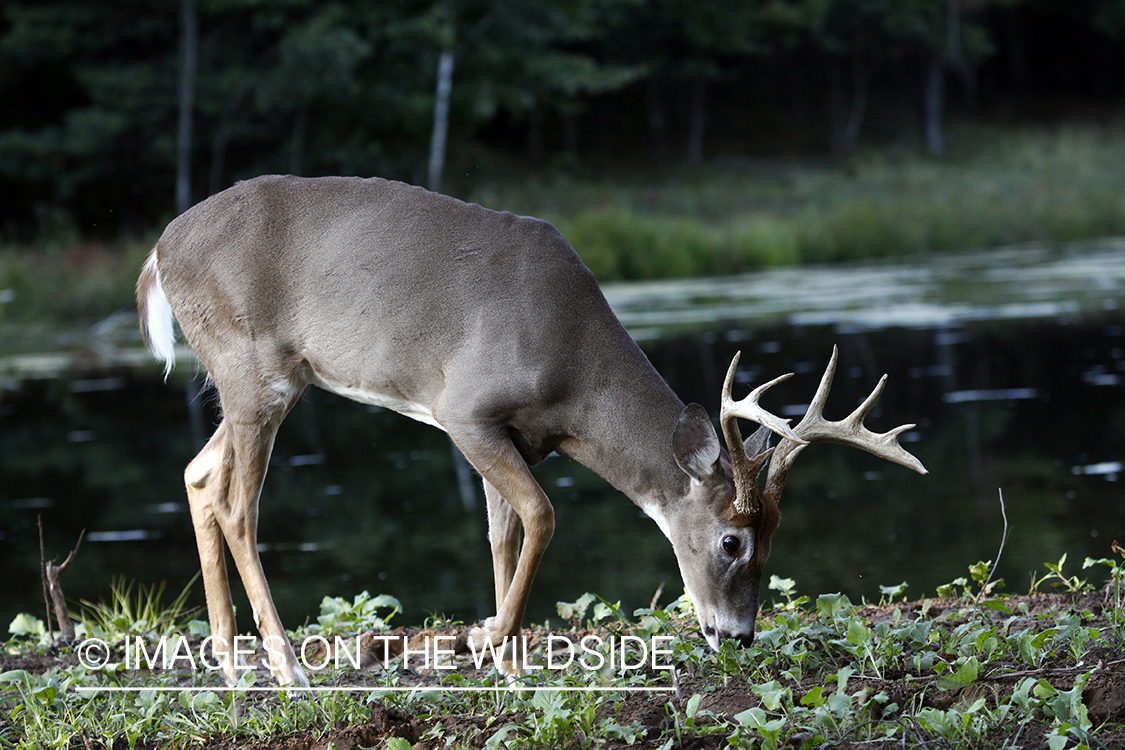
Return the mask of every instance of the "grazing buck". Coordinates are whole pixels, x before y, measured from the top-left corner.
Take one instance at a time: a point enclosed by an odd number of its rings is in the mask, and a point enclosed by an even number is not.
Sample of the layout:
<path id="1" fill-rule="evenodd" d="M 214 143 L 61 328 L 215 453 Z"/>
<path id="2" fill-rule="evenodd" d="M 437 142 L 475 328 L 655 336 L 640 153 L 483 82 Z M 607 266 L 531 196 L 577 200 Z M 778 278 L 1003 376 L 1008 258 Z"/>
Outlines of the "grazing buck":
<path id="1" fill-rule="evenodd" d="M 137 288 L 142 333 L 150 349 L 171 368 L 174 360 L 173 315 L 217 388 L 223 413 L 221 425 L 184 472 L 217 656 L 229 681 L 237 680 L 240 665 L 230 655 L 236 625 L 222 550 L 229 545 L 278 683 L 308 685 L 272 601 L 257 551 L 258 501 L 276 431 L 308 383 L 361 402 L 385 407 L 444 430 L 484 479 L 498 612 L 468 634 L 476 646 L 518 635 L 535 572 L 554 529 L 553 508 L 528 468 L 555 451 L 593 469 L 636 503 L 670 539 L 705 638 L 716 650 L 725 637 L 749 644 L 753 638 L 761 573 L 779 517 L 778 500 L 791 462 L 807 443 L 823 441 L 850 445 L 924 473 L 923 465 L 896 442 L 907 426 L 876 435 L 862 425 L 884 383 L 846 420 L 830 423 L 820 415 L 835 368 L 835 352 L 807 416 L 795 428 L 758 406 L 759 397 L 781 377 L 735 402 L 730 393 L 738 357 L 726 377 L 721 420 L 731 457 L 724 452 L 705 409 L 680 402 L 616 319 L 591 274 L 565 239 L 547 222 L 493 211 L 400 183 L 380 179 L 267 177 L 245 181 L 196 205 L 169 224 L 144 266 Z M 764 425 L 743 445 L 738 416 Z M 767 448 L 770 429 L 782 437 L 777 448 Z M 768 460 L 770 467 L 763 487 L 757 478 Z"/>

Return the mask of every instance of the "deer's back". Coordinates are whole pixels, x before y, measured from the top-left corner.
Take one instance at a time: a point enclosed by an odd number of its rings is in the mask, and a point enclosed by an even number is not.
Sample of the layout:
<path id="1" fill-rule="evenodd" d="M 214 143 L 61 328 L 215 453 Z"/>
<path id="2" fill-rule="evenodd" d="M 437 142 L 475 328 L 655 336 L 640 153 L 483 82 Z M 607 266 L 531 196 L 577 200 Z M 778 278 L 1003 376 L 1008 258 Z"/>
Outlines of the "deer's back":
<path id="1" fill-rule="evenodd" d="M 378 179 L 267 177 L 243 182 L 203 202 L 173 221 L 159 241 L 160 278 L 186 337 L 210 371 L 226 353 L 251 341 L 261 367 L 297 369 L 307 365 L 323 380 L 415 403 L 431 403 L 454 376 L 489 389 L 493 403 L 566 399 L 569 390 L 616 378 L 638 376 L 621 372 L 640 367 L 646 377 L 651 368 L 613 316 L 590 273 L 564 238 L 547 222 L 493 211 L 401 183 Z"/>

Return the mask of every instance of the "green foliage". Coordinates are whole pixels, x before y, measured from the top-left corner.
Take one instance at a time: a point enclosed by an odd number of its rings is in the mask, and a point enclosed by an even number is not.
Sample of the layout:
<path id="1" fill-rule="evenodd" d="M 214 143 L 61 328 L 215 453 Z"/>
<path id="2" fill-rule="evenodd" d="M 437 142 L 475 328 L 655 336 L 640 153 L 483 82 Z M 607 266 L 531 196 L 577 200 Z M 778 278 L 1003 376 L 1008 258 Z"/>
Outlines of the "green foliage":
<path id="1" fill-rule="evenodd" d="M 1086 558 L 1083 565 L 1083 569 L 1088 569 L 1098 565 L 1107 567 L 1110 574 L 1108 599 L 1112 601 L 1112 607 L 1109 611 L 1111 621 L 1115 627 L 1115 636 L 1119 642 L 1125 642 L 1125 611 L 1123 607 L 1122 587 L 1125 576 L 1125 565 L 1114 559 L 1104 558 L 1098 559 Z M 1114 542 L 1112 546 L 1113 551 L 1125 559 L 1125 549 Z"/>
<path id="2" fill-rule="evenodd" d="M 410 175 L 429 133 L 436 57 L 442 49 L 453 49 L 458 59 L 452 107 L 464 140 L 502 111 L 523 120 L 532 112 L 574 110 L 576 98 L 618 89 L 635 79 L 641 70 L 596 58 L 587 51 L 606 31 L 606 17 L 622 2 L 474 0 L 455 3 L 414 2 L 373 4 L 355 1 L 262 3 L 251 0 L 196 2 L 199 54 L 191 86 L 194 101 L 193 178 L 199 198 L 247 175 L 274 172 Z M 156 10 L 130 0 L 93 4 L 76 0 L 37 0 L 6 3 L 0 30 L 0 93 L 21 99 L 20 116 L 0 116 L 0 194 L 13 204 L 0 209 L 0 227 L 45 233 L 56 223 L 98 233 L 159 221 L 170 212 L 181 77 L 180 3 L 163 4 Z"/>
<path id="3" fill-rule="evenodd" d="M 310 629 L 310 632 L 326 634 L 351 634 L 369 631 L 383 632 L 390 629 L 389 622 L 394 616 L 402 611 L 402 606 L 396 598 L 384 594 L 373 597 L 366 591 L 362 591 L 350 602 L 340 597 L 324 596 L 320 606 L 320 614 L 317 618 L 317 625 Z M 380 614 L 380 610 L 391 610 L 384 614 Z"/>
<path id="4" fill-rule="evenodd" d="M 587 592 L 574 602 L 570 603 L 562 602 L 557 603 L 556 608 L 559 616 L 570 623 L 575 628 L 580 627 L 582 623 L 590 604 L 594 602 L 597 597 L 594 594 Z"/>
<path id="5" fill-rule="evenodd" d="M 482 742 L 488 747 L 625 747 L 644 741 L 656 747 L 676 747 L 697 738 L 720 737 L 732 748 L 818 747 L 844 743 L 976 746 L 995 736 L 1015 736 L 1040 730 L 1048 747 L 1097 746 L 1102 727 L 1096 726 L 1083 696 L 1092 665 L 1083 666 L 1089 647 L 1115 637 L 1116 620 L 1106 614 L 1101 628 L 1091 626 L 1092 613 L 1062 607 L 1031 616 L 1024 603 L 1002 610 L 965 603 L 936 617 L 918 603 L 861 608 L 839 593 L 818 596 L 813 607 L 799 601 L 794 581 L 774 576 L 773 587 L 787 602 L 761 618 L 754 646 L 740 649 L 730 640 L 715 654 L 700 640 L 691 606 L 684 596 L 663 609 L 638 609 L 635 622 L 593 594 L 559 606 L 560 616 L 579 627 L 649 639 L 657 635 L 669 638 L 677 670 L 571 669 L 536 674 L 510 683 L 512 690 L 495 692 L 494 674 L 478 679 L 460 672 L 430 676 L 395 670 L 366 679 L 380 687 L 416 686 L 409 694 L 281 691 L 262 701 L 223 689 L 158 692 L 147 688 L 174 685 L 178 677 L 151 672 L 141 681 L 118 666 L 94 672 L 64 664 L 43 675 L 17 670 L 0 674 L 0 706 L 17 732 L 13 747 L 65 746 L 79 735 L 106 743 L 179 743 L 237 732 L 240 739 L 266 741 L 299 731 L 365 722 L 375 701 L 411 714 L 426 742 L 452 748 Z M 363 594 L 350 601 L 326 597 L 321 622 L 296 634 L 378 627 L 382 611 L 398 612 L 395 599 Z M 667 690 L 663 721 L 627 719 L 621 705 L 647 699 L 623 692 L 627 686 Z M 175 606 L 162 615 L 151 605 L 138 605 L 126 585 L 115 599 L 127 599 L 137 621 L 170 622 L 180 614 Z M 735 712 L 716 711 L 712 696 L 718 686 L 746 693 L 752 705 Z M 476 737 L 451 735 L 441 717 L 476 717 L 459 725 L 482 727 Z M 140 689 L 126 693 L 78 691 L 78 687 L 105 687 L 128 684 Z M 491 692 L 440 693 L 441 686 L 484 687 Z M 1116 583 L 1120 568 L 1110 561 L 1089 561 L 1088 567 L 1107 565 Z M 7 644 L 9 654 L 29 647 L 18 637 Z M 386 747 L 411 747 L 407 741 L 390 738 Z M 32 618 L 24 617 L 19 629 L 35 631 Z M 319 685 L 331 684 L 332 675 L 314 674 Z M 903 584 L 884 592 L 889 597 L 900 596 Z M 1012 684 L 1010 693 L 992 686 Z M 674 697 L 677 683 L 684 697 Z"/>
<path id="6" fill-rule="evenodd" d="M 1065 590 L 1070 593 L 1084 593 L 1091 590 L 1091 586 L 1087 581 L 1076 576 L 1066 576 L 1063 572 L 1067 557 L 1065 552 L 1057 563 L 1043 563 L 1048 572 L 1039 579 L 1032 575 L 1030 591 L 1037 592 L 1042 584 L 1049 583 L 1053 588 Z M 1084 564 L 1084 568 L 1090 567 Z"/>
<path id="7" fill-rule="evenodd" d="M 843 167 L 823 168 L 797 163 L 778 168 L 778 175 L 747 174 L 728 169 L 703 169 L 691 176 L 655 183 L 622 175 L 613 181 L 568 179 L 487 183 L 466 196 L 486 205 L 552 218 L 601 281 L 731 274 L 770 266 L 911 257 L 1030 241 L 1057 243 L 1124 233 L 1125 142 L 1105 129 L 1070 127 L 1051 133 L 1033 130 L 963 129 L 959 147 L 945 163 L 907 155 L 892 160 L 876 153 L 859 155 Z"/>
<path id="8" fill-rule="evenodd" d="M 990 580 L 994 565 L 993 560 L 979 561 L 969 567 L 969 578 L 960 577 L 949 583 L 937 587 L 937 596 L 948 598 L 958 597 L 979 599 L 993 593 L 995 589 L 1004 587 L 1004 579 Z M 970 582 L 970 578 L 976 586 L 976 594 Z M 986 606 L 990 603 L 985 601 Z"/>
<path id="9" fill-rule="evenodd" d="M 781 578 L 775 574 L 771 575 L 767 587 L 771 590 L 778 591 L 786 600 L 783 605 L 778 605 L 778 609 L 790 610 L 794 610 L 806 604 L 810 599 L 806 596 L 797 597 L 796 592 L 796 585 L 794 579 Z"/>
<path id="10" fill-rule="evenodd" d="M 715 261 L 713 273 L 720 274 L 754 269 L 764 266 L 789 266 L 801 263 L 801 239 L 798 227 L 791 222 L 768 216 L 758 216 L 753 218 L 735 220 L 731 229 L 730 256 L 725 262 L 720 258 Z"/>
<path id="11" fill-rule="evenodd" d="M 562 222 L 560 229 L 580 252 L 584 261 L 601 281 L 694 276 L 699 272 L 699 259 L 709 254 L 717 245 L 716 239 L 694 222 L 645 216 L 625 211 L 602 210 L 585 214 L 571 221 Z"/>
<path id="12" fill-rule="evenodd" d="M 9 634 L 17 636 L 43 636 L 46 632 L 46 627 L 43 621 L 38 618 L 26 613 L 19 613 L 9 625 L 8 630 Z"/>
<path id="13" fill-rule="evenodd" d="M 71 240 L 49 234 L 42 236 L 39 246 L 19 250 L 0 246 L 0 323 L 35 324 L 73 322 L 88 323 L 110 317 L 115 311 L 135 308 L 134 287 L 144 256 L 152 246 L 147 242 L 124 242 L 113 245 L 74 245 Z"/>
<path id="14" fill-rule="evenodd" d="M 860 261 L 888 257 L 915 257 L 1027 241 L 1059 242 L 1125 233 L 1125 142 L 1106 129 L 1064 128 L 1057 131 L 966 130 L 963 144 L 946 163 L 906 156 L 892 161 L 877 155 L 858 157 L 845 167 L 825 168 L 795 162 L 783 168 L 781 177 L 747 174 L 730 168 L 701 169 L 690 178 L 669 178 L 655 183 L 617 174 L 612 181 L 556 176 L 485 182 L 464 196 L 495 208 L 551 218 L 601 281 L 723 275 L 776 266 L 816 262 Z M 131 241 L 110 245 L 74 245 L 76 234 L 62 223 L 40 235 L 36 244 L 20 250 L 0 247 L 0 321 L 18 323 L 92 321 L 132 307 L 134 278 L 152 241 Z"/>

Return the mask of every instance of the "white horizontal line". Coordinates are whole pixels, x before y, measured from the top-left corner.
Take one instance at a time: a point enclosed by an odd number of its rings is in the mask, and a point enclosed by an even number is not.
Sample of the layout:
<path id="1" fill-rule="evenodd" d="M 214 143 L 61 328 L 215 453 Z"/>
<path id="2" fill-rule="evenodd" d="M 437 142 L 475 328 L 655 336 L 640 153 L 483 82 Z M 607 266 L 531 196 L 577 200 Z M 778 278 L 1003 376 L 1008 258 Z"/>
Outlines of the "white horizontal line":
<path id="1" fill-rule="evenodd" d="M 534 692 L 552 691 L 557 692 L 675 692 L 675 687 L 652 687 L 570 686 L 560 687 L 538 686 L 513 687 L 509 686 L 481 687 L 456 686 L 450 687 L 377 687 L 373 686 L 363 687 L 229 687 L 225 686 L 207 687 L 109 687 L 73 687 L 77 692 L 196 692 L 217 691 L 260 692 L 287 692 L 291 691 L 310 692 L 517 692 L 529 691 Z"/>

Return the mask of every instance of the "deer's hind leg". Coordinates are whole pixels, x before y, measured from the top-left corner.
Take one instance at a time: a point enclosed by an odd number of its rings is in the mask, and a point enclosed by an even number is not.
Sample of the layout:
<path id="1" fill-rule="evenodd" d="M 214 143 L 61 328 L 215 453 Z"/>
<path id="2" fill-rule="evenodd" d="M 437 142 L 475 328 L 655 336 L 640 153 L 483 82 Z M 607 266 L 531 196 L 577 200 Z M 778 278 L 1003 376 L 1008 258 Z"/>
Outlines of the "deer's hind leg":
<path id="1" fill-rule="evenodd" d="M 245 408 L 247 389 L 234 391 L 242 400 L 224 398 L 223 383 L 216 379 L 225 413 L 224 420 L 208 444 L 188 467 L 185 476 L 200 556 L 215 649 L 228 681 L 238 680 L 239 665 L 233 657 L 236 629 L 223 557 L 223 540 L 229 548 L 252 608 L 254 620 L 269 656 L 269 667 L 279 684 L 308 685 L 273 603 L 257 550 L 258 502 L 277 430 L 300 392 L 300 387 L 284 388 L 285 398 L 278 398 L 279 389 L 264 389 L 250 409 Z"/>
<path id="2" fill-rule="evenodd" d="M 216 508 L 227 505 L 225 494 L 227 490 L 224 466 L 227 461 L 227 423 L 222 422 L 207 444 L 186 468 L 184 476 L 200 562 L 214 651 L 228 683 L 236 684 L 240 673 L 246 666 L 242 659 L 232 659 L 231 648 L 236 631 L 236 624 L 225 561 L 225 549 L 222 530 L 216 517 Z"/>

